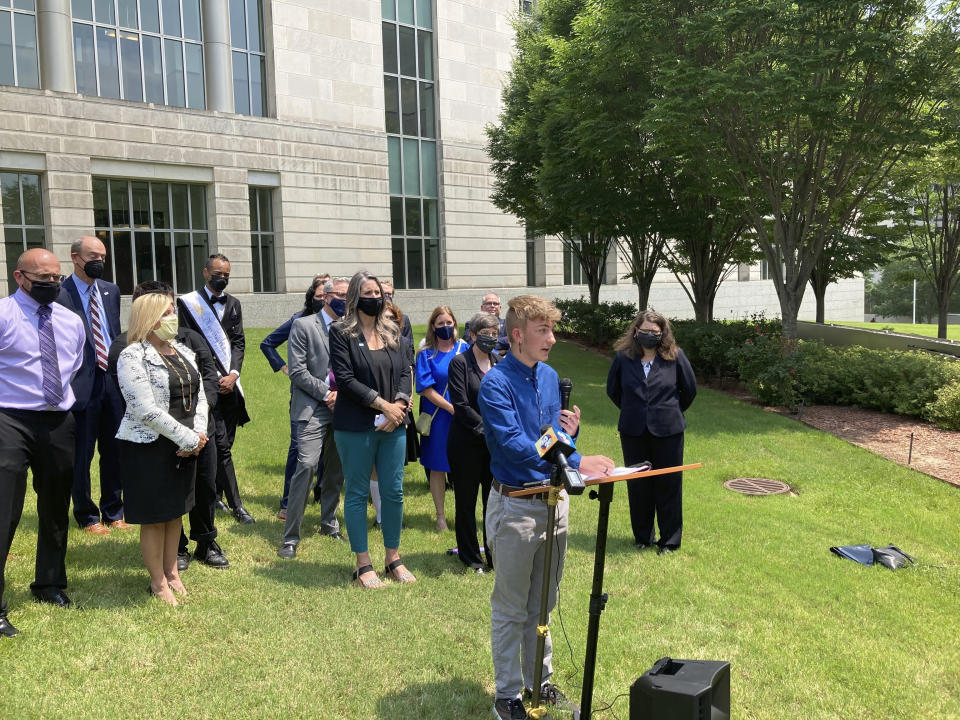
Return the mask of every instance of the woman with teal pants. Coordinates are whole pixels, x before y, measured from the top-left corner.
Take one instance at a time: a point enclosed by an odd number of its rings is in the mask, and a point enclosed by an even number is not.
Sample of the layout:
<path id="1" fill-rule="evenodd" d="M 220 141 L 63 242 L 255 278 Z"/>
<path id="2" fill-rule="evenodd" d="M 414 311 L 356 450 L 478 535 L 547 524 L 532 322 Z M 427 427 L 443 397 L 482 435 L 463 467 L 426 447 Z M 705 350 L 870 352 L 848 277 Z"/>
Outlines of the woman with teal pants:
<path id="1" fill-rule="evenodd" d="M 382 287 L 377 277 L 361 271 L 351 278 L 346 297 L 346 312 L 342 321 L 331 325 L 329 338 L 332 370 L 339 390 L 334 405 L 333 422 L 335 441 L 342 461 L 345 481 L 344 518 L 352 551 L 357 555 L 353 580 L 358 586 L 367 589 L 383 588 L 384 584 L 374 569 L 368 552 L 366 512 L 371 472 L 376 468 L 380 488 L 385 565 L 384 574 L 401 583 L 415 582 L 415 578 L 402 563 L 398 553 L 403 513 L 403 472 L 406 449 L 406 427 L 411 395 L 411 374 L 408 356 L 401 343 L 399 326 L 385 316 Z"/>

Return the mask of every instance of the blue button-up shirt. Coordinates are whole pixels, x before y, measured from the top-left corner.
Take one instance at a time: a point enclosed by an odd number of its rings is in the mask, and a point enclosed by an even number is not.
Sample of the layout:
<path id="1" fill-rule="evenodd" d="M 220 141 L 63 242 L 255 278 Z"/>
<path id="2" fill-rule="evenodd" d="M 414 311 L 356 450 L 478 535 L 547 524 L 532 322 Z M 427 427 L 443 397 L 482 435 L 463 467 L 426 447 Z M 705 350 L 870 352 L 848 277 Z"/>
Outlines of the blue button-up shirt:
<path id="1" fill-rule="evenodd" d="M 519 487 L 531 483 L 548 481 L 553 465 L 539 457 L 536 447 L 542 425 L 549 424 L 559 431 L 560 396 L 558 375 L 550 366 L 539 362 L 532 368 L 527 367 L 510 352 L 483 377 L 478 399 L 484 426 L 485 437 L 491 456 L 491 469 L 493 477 L 502 484 Z M 575 452 L 567 459 L 571 467 L 579 468 L 581 455 Z"/>

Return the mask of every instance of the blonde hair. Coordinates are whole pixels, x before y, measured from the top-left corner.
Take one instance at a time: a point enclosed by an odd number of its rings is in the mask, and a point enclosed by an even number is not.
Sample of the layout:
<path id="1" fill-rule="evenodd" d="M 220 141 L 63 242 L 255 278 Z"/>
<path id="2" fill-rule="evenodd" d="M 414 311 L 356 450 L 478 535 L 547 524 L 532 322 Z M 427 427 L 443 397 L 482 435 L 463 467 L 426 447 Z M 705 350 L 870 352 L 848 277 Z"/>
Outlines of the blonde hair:
<path id="1" fill-rule="evenodd" d="M 646 321 L 657 325 L 661 330 L 660 343 L 657 348 L 657 352 L 664 360 L 671 361 L 676 360 L 678 350 L 669 320 L 657 311 L 648 310 L 640 313 L 630 325 L 625 333 L 614 345 L 614 350 L 622 352 L 631 359 L 635 359 L 638 353 L 634 338 L 641 325 Z"/>
<path id="2" fill-rule="evenodd" d="M 449 315 L 453 321 L 454 332 L 453 341 L 455 344 L 458 339 L 457 321 L 452 309 L 448 306 L 442 305 L 435 308 L 428 320 L 426 333 L 424 339 L 424 345 L 420 350 L 428 349 L 437 350 L 437 339 L 435 334 L 433 325 L 438 317 L 443 314 Z"/>
<path id="3" fill-rule="evenodd" d="M 513 329 L 524 329 L 528 321 L 535 320 L 544 321 L 555 323 L 561 319 L 561 314 L 554 304 L 540 297 L 532 295 L 523 295 L 512 298 L 509 302 L 505 322 L 506 331 L 510 342 L 515 342 L 512 335 Z"/>
<path id="4" fill-rule="evenodd" d="M 346 312 L 340 324 L 342 331 L 350 337 L 356 337 L 361 334 L 360 320 L 357 307 L 363 283 L 370 280 L 375 282 L 383 298 L 382 287 L 377 277 L 361 269 L 350 279 L 346 297 Z M 376 317 L 374 331 L 385 345 L 392 349 L 397 349 L 401 335 L 399 325 L 385 317 L 386 301 L 384 298 L 380 311 Z"/>
<path id="5" fill-rule="evenodd" d="M 173 303 L 171 296 L 159 293 L 148 293 L 137 298 L 131 306 L 130 319 L 127 334 L 127 340 L 128 344 L 145 340 Z"/>

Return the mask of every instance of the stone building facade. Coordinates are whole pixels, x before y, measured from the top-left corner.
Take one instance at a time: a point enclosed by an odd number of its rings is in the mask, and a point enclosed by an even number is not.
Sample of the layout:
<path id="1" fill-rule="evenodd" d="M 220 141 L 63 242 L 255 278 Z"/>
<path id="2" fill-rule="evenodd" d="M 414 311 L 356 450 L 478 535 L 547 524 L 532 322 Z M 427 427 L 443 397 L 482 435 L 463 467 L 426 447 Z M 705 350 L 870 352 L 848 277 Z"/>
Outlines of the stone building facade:
<path id="1" fill-rule="evenodd" d="M 69 244 L 78 235 L 96 231 L 109 247 L 108 275 L 127 293 L 137 281 L 158 278 L 174 282 L 181 293 L 193 288 L 206 253 L 225 253 L 233 263 L 230 290 L 242 297 L 250 325 L 272 326 L 298 307 L 314 273 L 350 274 L 360 267 L 395 280 L 402 306 L 419 322 L 442 300 L 463 315 L 477 310 L 481 293 L 492 288 L 506 297 L 530 290 L 548 297 L 575 297 L 587 293 L 558 240 L 528 240 L 519 221 L 493 207 L 484 127 L 498 116 L 501 89 L 512 60 L 512 19 L 525 3 L 499 0 L 0 0 L 0 227 L 5 241 L 0 270 L 7 279 L 22 249 L 42 244 L 56 253 L 69 271 Z M 772 285 L 757 267 L 734 271 L 719 293 L 717 317 L 779 311 Z M 828 319 L 863 317 L 863 282 L 844 281 L 828 291 Z M 670 315 L 690 315 L 690 305 L 672 275 L 660 274 L 650 302 Z M 636 300 L 616 257 L 610 258 L 603 298 Z"/>

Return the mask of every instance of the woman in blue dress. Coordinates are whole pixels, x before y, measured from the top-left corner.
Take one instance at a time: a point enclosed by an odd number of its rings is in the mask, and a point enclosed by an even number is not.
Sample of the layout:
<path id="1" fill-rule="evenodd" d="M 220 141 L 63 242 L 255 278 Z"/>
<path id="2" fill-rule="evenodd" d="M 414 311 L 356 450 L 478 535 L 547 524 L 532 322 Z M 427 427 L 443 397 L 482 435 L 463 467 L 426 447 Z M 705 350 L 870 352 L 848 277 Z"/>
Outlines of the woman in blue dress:
<path id="1" fill-rule="evenodd" d="M 447 438 L 454 410 L 449 398 L 448 383 L 448 366 L 453 357 L 469 349 L 467 343 L 457 338 L 457 323 L 452 309 L 447 306 L 439 306 L 432 313 L 428 322 L 424 346 L 416 356 L 416 390 L 421 396 L 420 412 L 433 415 L 430 434 L 421 438 L 421 463 L 429 474 L 429 483 L 436 510 L 436 528 L 441 531 L 448 530 L 444 510 L 446 480 L 446 473 L 450 470 L 447 455 Z"/>

